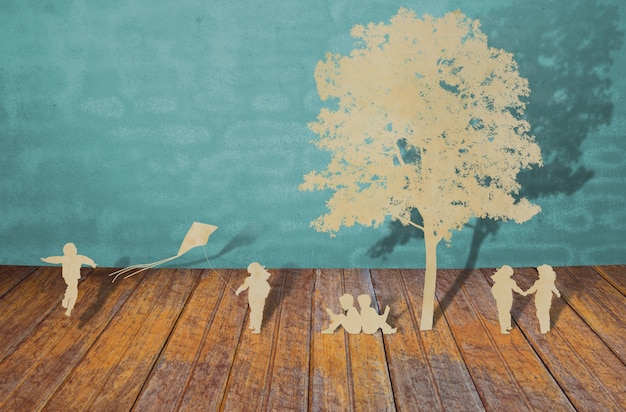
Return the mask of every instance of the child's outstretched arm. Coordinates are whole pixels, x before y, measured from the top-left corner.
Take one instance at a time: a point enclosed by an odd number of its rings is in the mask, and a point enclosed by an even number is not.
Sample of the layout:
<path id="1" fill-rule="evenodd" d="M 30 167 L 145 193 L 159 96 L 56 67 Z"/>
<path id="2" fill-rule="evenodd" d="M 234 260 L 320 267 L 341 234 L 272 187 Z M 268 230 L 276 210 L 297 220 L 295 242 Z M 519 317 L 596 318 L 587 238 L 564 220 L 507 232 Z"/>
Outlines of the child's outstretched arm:
<path id="1" fill-rule="evenodd" d="M 235 291 L 236 296 L 237 295 L 238 295 L 243 291 L 247 289 L 248 289 L 249 286 L 247 280 Z"/>
<path id="2" fill-rule="evenodd" d="M 63 262 L 63 257 L 61 256 L 49 256 L 51 257 L 41 258 L 40 260 L 47 263 L 58 264 L 62 264 Z"/>
<path id="3" fill-rule="evenodd" d="M 97 265 L 96 264 L 92 259 L 86 256 L 82 255 L 80 255 L 80 257 L 82 261 L 83 264 L 89 265 L 93 268 L 96 268 Z"/>

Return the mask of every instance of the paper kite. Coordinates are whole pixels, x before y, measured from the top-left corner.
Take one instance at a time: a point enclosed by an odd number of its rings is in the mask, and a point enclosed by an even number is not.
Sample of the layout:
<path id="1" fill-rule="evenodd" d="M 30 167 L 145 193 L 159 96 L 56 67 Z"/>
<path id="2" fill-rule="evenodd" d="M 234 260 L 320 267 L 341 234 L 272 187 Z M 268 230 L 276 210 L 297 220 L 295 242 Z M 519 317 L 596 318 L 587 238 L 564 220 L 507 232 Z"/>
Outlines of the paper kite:
<path id="1" fill-rule="evenodd" d="M 198 222 L 194 222 L 188 231 L 176 255 L 153 263 L 133 265 L 119 270 L 112 273 L 108 276 L 115 276 L 113 282 L 120 276 L 128 272 L 132 272 L 124 277 L 125 279 L 139 273 L 180 257 L 191 249 L 200 246 L 204 246 L 208 241 L 209 236 L 217 229 L 217 226 Z"/>

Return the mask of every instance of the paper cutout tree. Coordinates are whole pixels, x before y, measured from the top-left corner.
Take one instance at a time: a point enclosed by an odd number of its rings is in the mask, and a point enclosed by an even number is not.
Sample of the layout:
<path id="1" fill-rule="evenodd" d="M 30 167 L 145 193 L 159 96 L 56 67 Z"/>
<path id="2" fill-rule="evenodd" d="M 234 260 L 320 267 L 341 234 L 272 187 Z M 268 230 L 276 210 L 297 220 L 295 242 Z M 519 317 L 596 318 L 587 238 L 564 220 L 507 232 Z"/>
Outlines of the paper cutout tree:
<path id="1" fill-rule="evenodd" d="M 62 305 L 66 310 L 65 315 L 70 316 L 78 296 L 78 281 L 81 277 L 80 272 L 81 265 L 89 265 L 94 269 L 97 265 L 91 258 L 77 253 L 77 249 L 74 243 L 66 243 L 63 248 L 63 256 L 52 256 L 40 259 L 43 262 L 62 265 L 62 276 L 67 286 L 64 297 L 62 301 Z"/>
<path id="2" fill-rule="evenodd" d="M 310 223 L 316 230 L 334 233 L 344 226 L 349 227 L 358 224 L 377 228 L 388 218 L 423 231 L 426 255 L 423 305 L 420 330 L 432 329 L 437 265 L 437 246 L 441 240 L 450 241 L 453 230 L 460 230 L 472 217 L 525 222 L 541 210 L 519 195 L 518 171 L 542 164 L 540 149 L 530 133 L 530 124 L 523 119 L 526 97 L 530 92 L 528 81 L 519 75 L 512 53 L 489 47 L 478 22 L 457 11 L 436 19 L 426 14 L 422 20 L 409 10 L 401 8 L 388 24 L 355 25 L 350 34 L 359 41 L 349 55 L 329 54 L 316 65 L 315 78 L 320 99 L 331 102 L 333 107 L 321 109 L 316 121 L 310 123 L 308 127 L 320 137 L 315 142 L 317 148 L 331 152 L 331 160 L 326 170 L 307 173 L 299 190 L 330 190 L 334 192 L 327 203 L 329 212 Z"/>
<path id="3" fill-rule="evenodd" d="M 247 270 L 251 275 L 245 279 L 243 284 L 234 292 L 237 296 L 243 291 L 248 290 L 248 299 L 250 311 L 249 320 L 249 329 L 251 329 L 253 334 L 259 334 L 262 324 L 264 308 L 266 299 L 270 291 L 270 286 L 267 280 L 271 275 L 264 267 L 257 262 L 249 263 Z"/>

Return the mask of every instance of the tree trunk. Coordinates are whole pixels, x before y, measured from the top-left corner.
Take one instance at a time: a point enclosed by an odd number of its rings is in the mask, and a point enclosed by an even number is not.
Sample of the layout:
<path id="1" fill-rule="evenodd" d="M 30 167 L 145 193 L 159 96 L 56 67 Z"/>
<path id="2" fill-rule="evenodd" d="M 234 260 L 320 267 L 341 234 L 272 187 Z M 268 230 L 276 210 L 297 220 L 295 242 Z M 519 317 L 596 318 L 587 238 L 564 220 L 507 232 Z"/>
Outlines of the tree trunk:
<path id="1" fill-rule="evenodd" d="M 437 256 L 436 251 L 439 240 L 434 233 L 425 226 L 424 227 L 424 236 L 426 256 L 425 275 L 423 294 L 423 303 L 420 326 L 420 330 L 431 330 L 433 326 L 433 319 L 435 300 L 435 292 L 437 268 Z"/>

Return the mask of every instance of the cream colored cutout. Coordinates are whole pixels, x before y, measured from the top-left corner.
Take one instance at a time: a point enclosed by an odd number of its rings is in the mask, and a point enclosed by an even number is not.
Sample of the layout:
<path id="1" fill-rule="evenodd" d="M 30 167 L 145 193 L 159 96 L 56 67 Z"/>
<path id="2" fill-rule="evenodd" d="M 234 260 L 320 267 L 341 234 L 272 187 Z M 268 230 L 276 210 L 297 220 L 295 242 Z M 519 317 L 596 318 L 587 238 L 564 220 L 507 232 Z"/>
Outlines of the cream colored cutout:
<path id="1" fill-rule="evenodd" d="M 243 284 L 234 292 L 237 296 L 243 291 L 248 290 L 248 299 L 250 311 L 249 320 L 249 329 L 251 329 L 253 334 L 259 334 L 261 329 L 263 317 L 263 313 L 266 299 L 270 291 L 270 286 L 267 280 L 271 275 L 263 266 L 256 262 L 250 263 L 247 269 L 250 274 L 245 280 Z"/>
<path id="2" fill-rule="evenodd" d="M 550 265 L 545 264 L 538 267 L 539 279 L 535 281 L 533 285 L 526 291 L 526 294 L 535 294 L 534 298 L 536 310 L 536 315 L 540 325 L 540 332 L 543 334 L 547 333 L 550 329 L 550 310 L 552 302 L 552 296 L 553 292 L 560 299 L 561 295 L 555 285 L 556 273 Z"/>
<path id="3" fill-rule="evenodd" d="M 354 299 L 352 295 L 345 294 L 339 298 L 342 308 L 346 313 L 335 314 L 328 307 L 326 311 L 331 318 L 331 322 L 327 329 L 325 329 L 320 333 L 327 334 L 331 334 L 341 325 L 348 334 L 358 334 L 361 332 L 368 334 L 374 334 L 380 328 L 384 334 L 391 334 L 396 333 L 397 328 L 393 328 L 386 322 L 390 309 L 387 305 L 384 312 L 381 316 L 371 305 L 372 300 L 370 296 L 365 294 L 359 295 L 357 299 L 360 307 L 360 314 L 354 306 Z"/>
<path id="4" fill-rule="evenodd" d="M 159 261 L 146 264 L 133 265 L 119 270 L 108 275 L 111 276 L 115 276 L 113 282 L 120 276 L 129 272 L 124 278 L 128 278 L 141 272 L 175 259 L 186 253 L 191 249 L 199 246 L 203 246 L 207 244 L 209 236 L 217 229 L 217 226 L 198 222 L 193 222 L 186 235 L 176 255 Z"/>
<path id="5" fill-rule="evenodd" d="M 72 243 L 66 243 L 63 248 L 64 255 L 60 256 L 52 256 L 40 259 L 43 262 L 62 265 L 62 276 L 67 286 L 64 297 L 62 301 L 62 305 L 66 310 L 65 315 L 70 316 L 78 296 L 78 281 L 81 277 L 80 272 L 81 265 L 90 265 L 93 269 L 98 265 L 89 257 L 77 254 L 77 247 Z"/>
<path id="6" fill-rule="evenodd" d="M 540 149 L 530 132 L 530 124 L 524 119 L 525 101 L 530 92 L 527 80 L 520 76 L 512 54 L 489 46 L 477 20 L 472 20 L 459 11 L 437 18 L 426 15 L 419 19 L 412 11 L 403 8 L 386 23 L 353 26 L 351 34 L 358 42 L 349 55 L 328 54 L 315 67 L 315 78 L 320 99 L 331 102 L 333 107 L 321 109 L 316 120 L 308 126 L 319 137 L 314 143 L 320 149 L 330 152 L 331 158 L 326 170 L 306 174 L 300 190 L 332 190 L 332 195 L 327 204 L 329 211 L 310 223 L 315 230 L 334 233 L 341 228 L 358 224 L 377 228 L 389 218 L 423 231 L 426 255 L 423 305 L 420 329 L 429 331 L 433 323 L 437 261 L 437 246 L 442 240 L 450 242 L 453 231 L 460 230 L 473 218 L 488 218 L 523 223 L 540 211 L 540 207 L 519 196 L 520 186 L 516 179 L 520 171 L 542 163 Z M 416 210 L 422 219 L 412 220 Z"/>
<path id="7" fill-rule="evenodd" d="M 344 294 L 339 299 L 342 309 L 347 312 L 345 313 L 334 314 L 331 310 L 327 308 L 326 311 L 329 315 L 331 319 L 331 324 L 324 330 L 320 333 L 327 334 L 332 334 L 340 325 L 350 334 L 357 334 L 361 332 L 361 318 L 359 313 L 354 306 L 354 299 L 352 295 Z"/>
<path id="8" fill-rule="evenodd" d="M 507 265 L 504 265 L 494 273 L 491 277 L 495 283 L 491 286 L 491 291 L 496 301 L 501 334 L 509 334 L 512 327 L 512 322 L 510 313 L 513 302 L 513 291 L 525 297 L 527 293 L 523 291 L 511 277 L 514 273 L 512 267 Z"/>
<path id="9" fill-rule="evenodd" d="M 384 312 L 381 316 L 375 309 L 371 307 L 371 296 L 364 294 L 358 296 L 357 300 L 358 300 L 362 325 L 362 331 L 367 334 L 373 334 L 380 328 L 384 334 L 392 334 L 397 332 L 397 328 L 393 328 L 386 322 L 390 309 L 387 305 Z"/>

